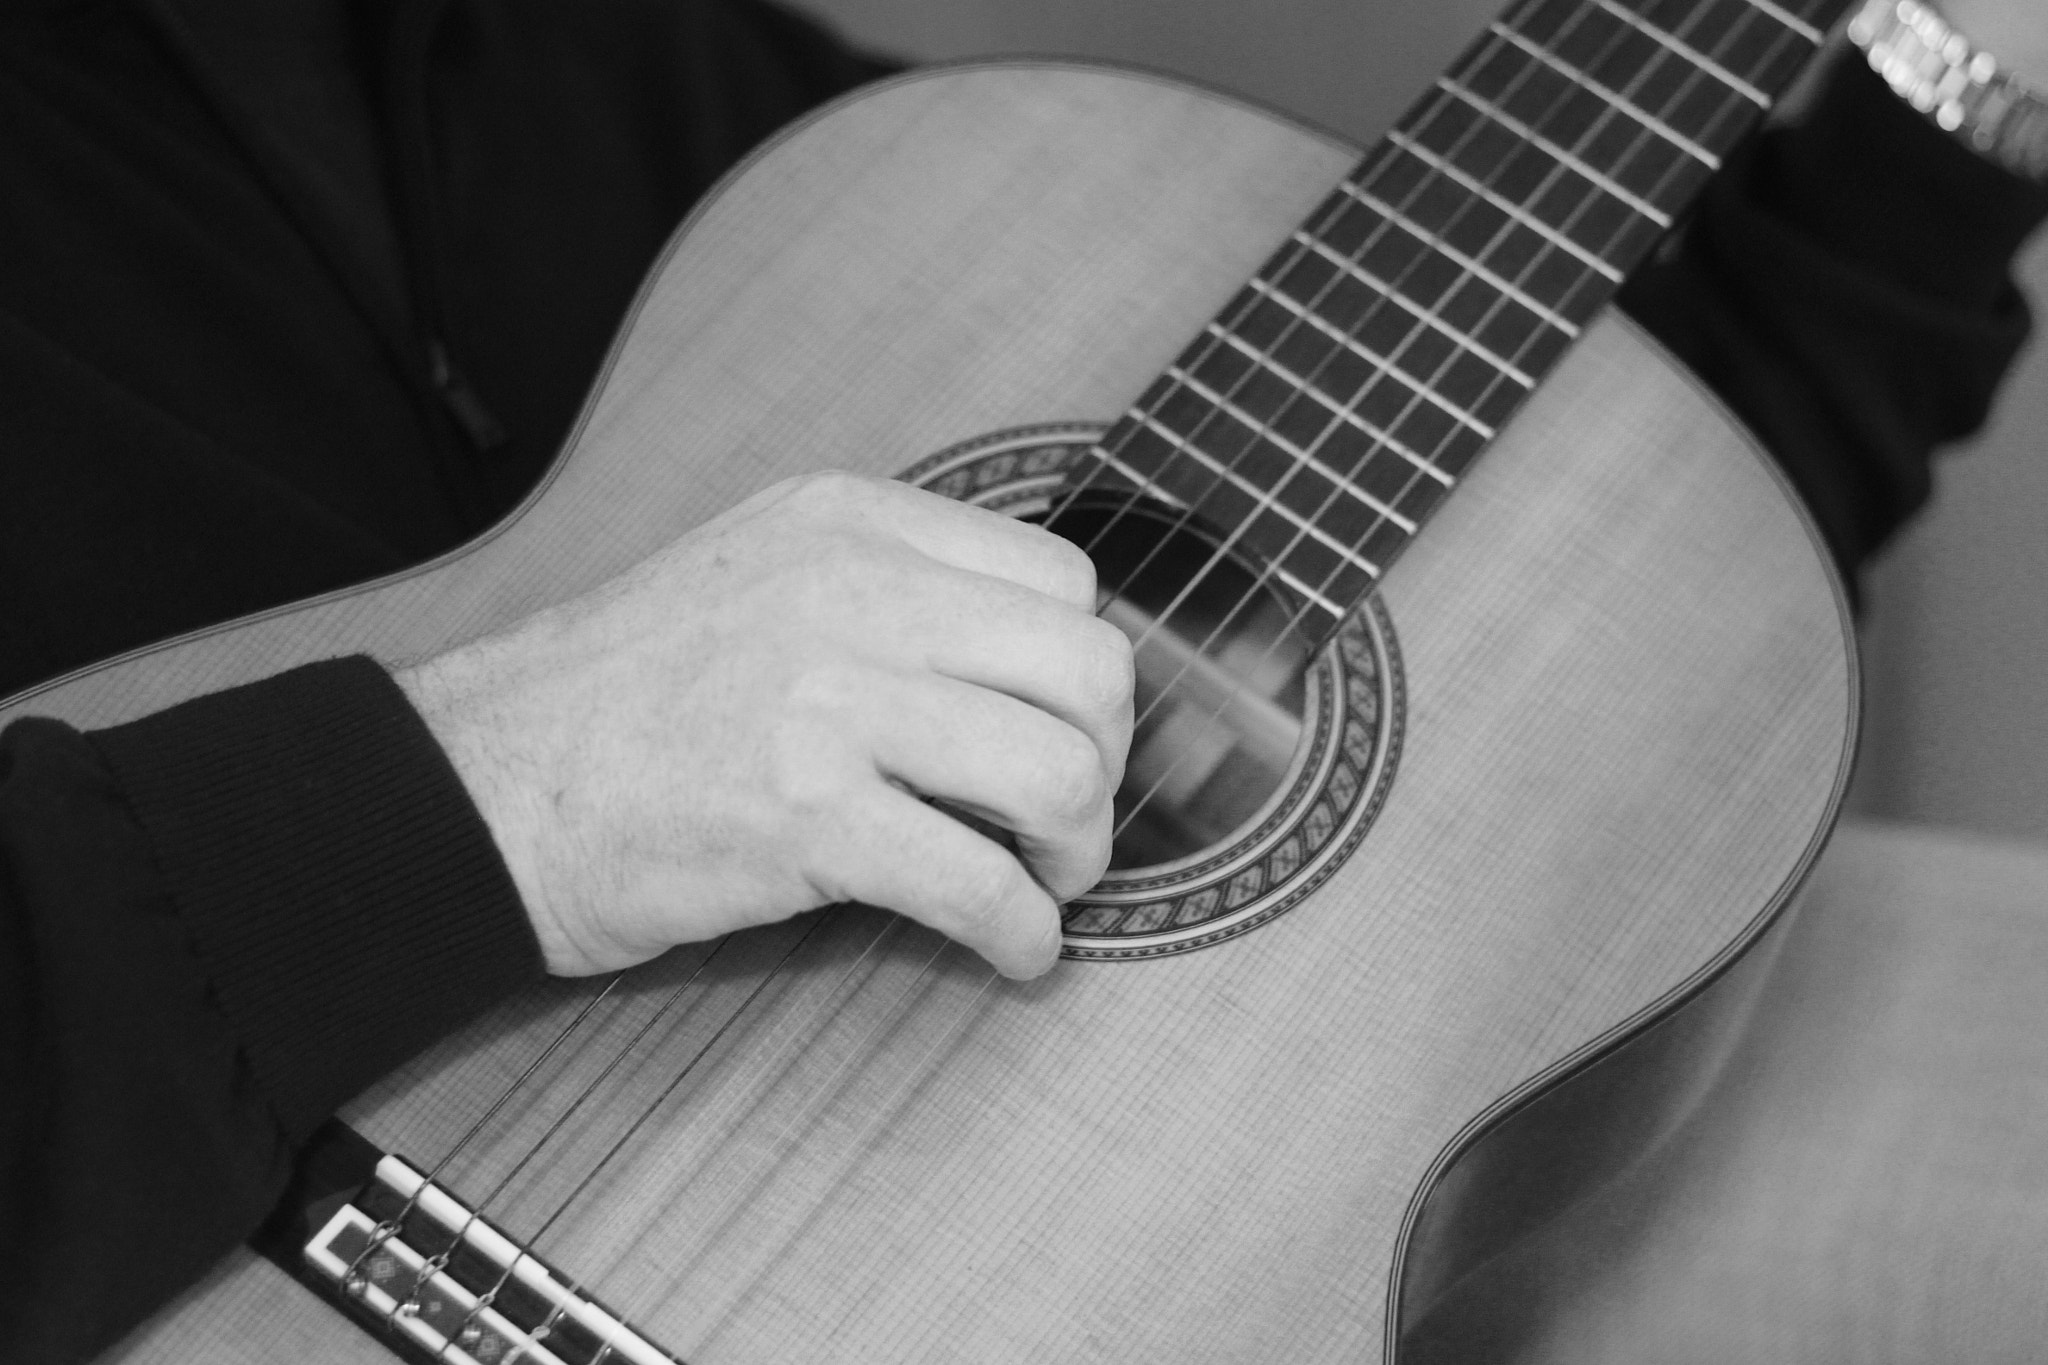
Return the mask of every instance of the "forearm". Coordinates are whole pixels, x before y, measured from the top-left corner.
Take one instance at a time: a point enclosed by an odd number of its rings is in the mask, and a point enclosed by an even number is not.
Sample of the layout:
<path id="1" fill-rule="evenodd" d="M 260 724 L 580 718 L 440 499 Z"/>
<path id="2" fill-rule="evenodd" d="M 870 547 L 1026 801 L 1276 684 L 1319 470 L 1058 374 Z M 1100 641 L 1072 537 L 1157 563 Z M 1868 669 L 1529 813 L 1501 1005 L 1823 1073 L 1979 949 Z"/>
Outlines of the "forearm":
<path id="1" fill-rule="evenodd" d="M 1796 127 L 1773 130 L 1725 170 L 1676 245 L 1633 277 L 1620 300 L 1733 408 L 1776 456 L 1804 497 L 1847 577 L 1928 497 L 1933 450 L 1976 429 L 2029 329 L 2028 310 L 2009 277 L 2015 251 L 2048 210 L 2048 193 L 1979 158 L 1892 95 L 1851 53 L 1833 73 L 1810 118 Z"/>
<path id="2" fill-rule="evenodd" d="M 539 971 L 530 935 L 486 835 L 425 732 L 375 665 L 359 660 L 305 670 L 90 736 L 50 722 L 23 722 L 0 738 L 0 966 L 5 988 L 0 1057 L 12 1104 L 0 1109 L 0 1256 L 0 1337 L 30 1360 L 76 1360 L 100 1348 L 249 1233 L 281 1189 L 295 1145 L 332 1109 L 377 1075 Z"/>

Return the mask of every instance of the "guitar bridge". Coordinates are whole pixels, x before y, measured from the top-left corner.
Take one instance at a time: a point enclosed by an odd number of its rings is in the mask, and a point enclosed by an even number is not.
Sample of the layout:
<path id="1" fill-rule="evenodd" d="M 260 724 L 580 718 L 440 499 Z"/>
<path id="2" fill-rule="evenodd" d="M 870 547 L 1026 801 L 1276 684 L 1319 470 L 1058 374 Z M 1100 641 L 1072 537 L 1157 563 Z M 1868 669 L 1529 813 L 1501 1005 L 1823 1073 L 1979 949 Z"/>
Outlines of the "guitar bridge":
<path id="1" fill-rule="evenodd" d="M 467 1365 L 680 1365 L 679 1359 L 653 1346 L 625 1322 L 395 1156 L 379 1160 L 374 1178 L 328 1218 L 302 1250 L 302 1268 L 331 1297 L 337 1298 L 355 1318 L 407 1358 Z"/>

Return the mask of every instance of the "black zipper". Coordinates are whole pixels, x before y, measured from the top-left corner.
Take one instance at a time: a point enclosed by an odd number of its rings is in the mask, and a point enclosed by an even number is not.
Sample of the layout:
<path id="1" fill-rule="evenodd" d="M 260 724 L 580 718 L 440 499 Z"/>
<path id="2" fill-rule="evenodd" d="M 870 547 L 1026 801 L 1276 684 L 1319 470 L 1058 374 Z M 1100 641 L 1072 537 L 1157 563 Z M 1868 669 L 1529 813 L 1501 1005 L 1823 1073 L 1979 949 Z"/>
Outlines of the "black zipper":
<path id="1" fill-rule="evenodd" d="M 506 443 L 509 435 L 480 395 L 454 364 L 445 341 L 437 335 L 428 341 L 429 379 L 442 403 L 477 453 L 486 454 Z"/>
<path id="2" fill-rule="evenodd" d="M 467 447 L 470 460 L 453 451 L 444 468 L 467 513 L 481 524 L 494 512 L 487 479 L 476 461 L 509 444 L 509 432 L 457 364 L 449 331 L 441 274 L 442 227 L 437 209 L 426 79 L 429 52 L 449 7 L 448 0 L 423 0 L 388 10 L 390 26 L 383 35 L 381 97 L 387 150 L 393 170 L 393 203 L 428 387 L 454 429 L 455 443 Z"/>

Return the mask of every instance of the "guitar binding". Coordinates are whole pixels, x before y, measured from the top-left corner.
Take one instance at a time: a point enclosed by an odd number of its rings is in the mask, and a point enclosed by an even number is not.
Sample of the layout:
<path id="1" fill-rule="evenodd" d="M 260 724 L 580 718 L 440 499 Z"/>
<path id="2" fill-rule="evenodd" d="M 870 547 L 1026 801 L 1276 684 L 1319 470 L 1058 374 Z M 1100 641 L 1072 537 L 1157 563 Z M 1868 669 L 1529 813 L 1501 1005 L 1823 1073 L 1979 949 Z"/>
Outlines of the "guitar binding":
<path id="1" fill-rule="evenodd" d="M 1107 877 L 1065 907 L 1063 957 L 1094 961 L 1139 961 L 1211 946 L 1261 927 L 1300 903 L 1346 859 L 1367 833 L 1384 802 L 1398 765 L 1405 714 L 1404 682 L 1393 624 L 1375 595 L 1277 681 L 1267 680 L 1248 704 L 1236 679 L 1217 708 L 1256 709 L 1263 718 L 1246 728 L 1272 730 L 1278 712 L 1292 710 L 1297 732 L 1250 795 L 1236 795 L 1228 818 L 1186 819 L 1183 828 L 1149 840 L 1130 838 L 1129 800 L 1119 796 L 1120 839 Z M 1075 422 L 1016 427 L 962 442 L 923 460 L 898 477 L 914 486 L 1023 519 L 1044 520 L 1093 466 L 1102 424 Z M 1093 509 L 1098 522 L 1139 537 L 1186 536 L 1207 556 L 1223 539 L 1173 511 L 1134 496 Z M 1239 580 L 1266 595 L 1285 636 L 1297 603 L 1234 552 Z M 1148 628 L 1159 619 L 1111 591 L 1103 614 L 1160 652 Z M 1147 647 L 1139 648 L 1140 725 L 1124 787 L 1130 791 L 1145 756 Z M 1118 583 L 1117 548 L 1085 542 L 1107 589 Z M 1234 651 L 1262 663 L 1275 655 L 1272 644 Z M 1190 746 L 1173 743 L 1166 781 Z M 1211 651 L 1207 636 L 1175 658 Z M 1062 507 L 1062 531 L 1074 516 Z"/>

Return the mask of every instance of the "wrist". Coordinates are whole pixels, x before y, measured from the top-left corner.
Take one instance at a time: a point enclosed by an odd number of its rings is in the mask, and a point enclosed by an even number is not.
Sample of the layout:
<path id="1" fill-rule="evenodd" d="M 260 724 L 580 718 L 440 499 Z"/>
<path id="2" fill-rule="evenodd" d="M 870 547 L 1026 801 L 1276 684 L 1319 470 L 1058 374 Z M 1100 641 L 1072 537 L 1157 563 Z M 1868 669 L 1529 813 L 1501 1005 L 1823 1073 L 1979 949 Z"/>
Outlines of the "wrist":
<path id="1" fill-rule="evenodd" d="M 325 661 L 196 699 L 86 737 L 118 781 L 123 799 L 148 837 L 164 887 L 208 976 L 211 997 L 238 1036 L 252 1068 L 290 1131 L 301 1136 L 344 1099 L 537 975 L 536 946 L 499 852 L 444 752 L 383 668 L 364 657 Z"/>
<path id="2" fill-rule="evenodd" d="M 521 728 L 505 698 L 501 661 L 493 659 L 492 641 L 480 641 L 391 674 L 442 749 L 496 843 L 538 943 L 546 970 L 554 976 L 584 976 L 603 969 L 592 949 L 570 931 L 551 896 L 543 853 L 548 783 L 520 756 L 528 751 L 517 742 Z"/>

